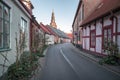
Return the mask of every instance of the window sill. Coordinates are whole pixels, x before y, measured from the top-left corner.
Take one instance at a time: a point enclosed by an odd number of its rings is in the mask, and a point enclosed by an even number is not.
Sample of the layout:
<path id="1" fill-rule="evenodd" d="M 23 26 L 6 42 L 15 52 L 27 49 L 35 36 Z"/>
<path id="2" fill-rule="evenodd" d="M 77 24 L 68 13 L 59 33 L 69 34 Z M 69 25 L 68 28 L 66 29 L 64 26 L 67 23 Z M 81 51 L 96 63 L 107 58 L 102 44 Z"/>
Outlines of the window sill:
<path id="1" fill-rule="evenodd" d="M 0 52 L 10 51 L 12 49 L 0 49 Z"/>

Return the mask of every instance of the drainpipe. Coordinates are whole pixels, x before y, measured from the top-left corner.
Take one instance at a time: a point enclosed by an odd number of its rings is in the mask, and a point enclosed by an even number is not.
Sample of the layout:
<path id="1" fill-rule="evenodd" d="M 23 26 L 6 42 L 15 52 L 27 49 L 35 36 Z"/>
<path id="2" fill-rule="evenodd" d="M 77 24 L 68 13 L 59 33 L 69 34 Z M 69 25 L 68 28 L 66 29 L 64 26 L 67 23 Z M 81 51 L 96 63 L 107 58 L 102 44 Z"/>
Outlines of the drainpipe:
<path id="1" fill-rule="evenodd" d="M 115 41 L 117 44 L 117 35 L 118 23 L 118 19 L 115 15 L 114 18 L 116 19 L 116 23 L 114 24 L 116 25 L 115 32 Z"/>

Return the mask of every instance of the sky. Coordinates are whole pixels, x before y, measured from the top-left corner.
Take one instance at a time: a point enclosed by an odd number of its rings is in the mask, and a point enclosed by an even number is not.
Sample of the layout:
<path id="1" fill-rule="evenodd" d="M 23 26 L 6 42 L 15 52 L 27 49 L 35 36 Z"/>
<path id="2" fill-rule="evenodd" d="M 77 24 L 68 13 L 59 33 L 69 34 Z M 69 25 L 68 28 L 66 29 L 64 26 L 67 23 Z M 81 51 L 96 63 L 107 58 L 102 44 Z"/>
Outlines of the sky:
<path id="1" fill-rule="evenodd" d="M 44 25 L 48 24 L 49 26 L 51 19 L 52 11 L 54 11 L 56 24 L 57 24 L 57 28 L 67 33 L 73 32 L 72 31 L 72 25 L 74 18 L 77 8 L 79 1 L 80 0 L 31 0 L 32 3 L 34 7 L 33 11 L 34 17 L 35 15 L 37 22 L 38 20 L 38 23 L 42 22 Z"/>

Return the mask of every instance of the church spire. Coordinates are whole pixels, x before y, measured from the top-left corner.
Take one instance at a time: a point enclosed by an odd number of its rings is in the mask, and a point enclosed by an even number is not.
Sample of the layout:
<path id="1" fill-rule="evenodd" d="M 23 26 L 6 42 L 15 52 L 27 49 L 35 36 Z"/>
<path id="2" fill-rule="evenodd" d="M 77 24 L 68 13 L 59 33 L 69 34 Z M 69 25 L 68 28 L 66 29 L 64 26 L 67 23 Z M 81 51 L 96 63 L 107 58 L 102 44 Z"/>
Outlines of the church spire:
<path id="1" fill-rule="evenodd" d="M 54 11 L 52 11 L 51 21 L 50 25 L 53 27 L 57 28 L 57 26 L 55 20 Z"/>

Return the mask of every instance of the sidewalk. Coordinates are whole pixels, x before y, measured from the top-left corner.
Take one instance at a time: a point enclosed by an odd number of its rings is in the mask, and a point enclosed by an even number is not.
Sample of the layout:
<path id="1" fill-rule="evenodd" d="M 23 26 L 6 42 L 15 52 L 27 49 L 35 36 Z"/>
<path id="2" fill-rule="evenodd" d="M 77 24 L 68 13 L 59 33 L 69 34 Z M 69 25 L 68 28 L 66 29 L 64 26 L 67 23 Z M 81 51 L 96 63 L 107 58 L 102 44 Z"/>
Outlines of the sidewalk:
<path id="1" fill-rule="evenodd" d="M 38 63 L 38 67 L 34 72 L 32 78 L 29 80 L 39 80 L 41 74 L 41 70 L 43 67 L 45 63 L 45 57 L 40 57 L 38 61 L 39 65 Z M 45 55 L 46 55 L 46 53 L 48 49 L 48 48 L 42 53 Z"/>
<path id="2" fill-rule="evenodd" d="M 98 63 L 99 63 L 99 62 L 102 58 L 92 54 L 92 53 L 89 52 L 89 53 L 83 50 L 83 51 L 77 48 L 75 49 L 79 50 L 80 53 L 85 56 L 89 58 Z M 120 65 L 118 66 L 113 65 L 103 64 L 102 66 L 108 70 L 120 76 Z"/>

